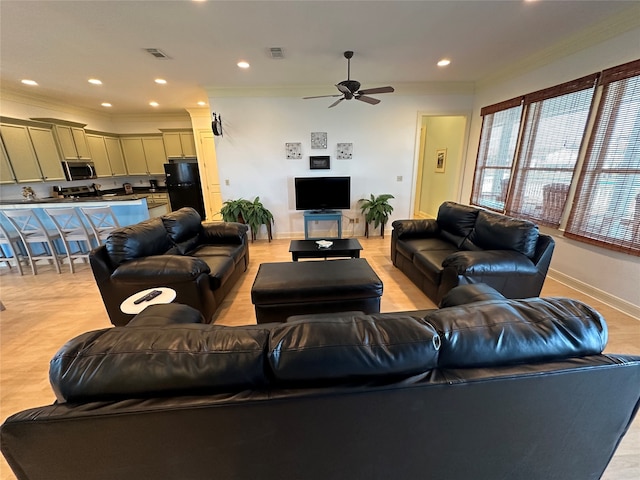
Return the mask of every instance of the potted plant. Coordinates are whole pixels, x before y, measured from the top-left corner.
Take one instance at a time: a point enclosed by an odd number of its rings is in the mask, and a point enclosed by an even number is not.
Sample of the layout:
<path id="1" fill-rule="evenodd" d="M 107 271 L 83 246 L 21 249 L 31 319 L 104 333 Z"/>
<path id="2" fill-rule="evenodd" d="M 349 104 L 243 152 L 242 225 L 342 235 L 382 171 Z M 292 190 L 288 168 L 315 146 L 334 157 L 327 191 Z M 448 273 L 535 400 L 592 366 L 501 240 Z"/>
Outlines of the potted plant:
<path id="1" fill-rule="evenodd" d="M 267 229 L 268 239 L 270 242 L 272 238 L 272 233 L 271 226 L 274 220 L 271 212 L 260 202 L 259 197 L 256 197 L 252 203 L 248 201 L 243 205 L 246 209 L 244 213 L 244 217 L 252 232 L 252 241 L 256 239 L 257 233 L 261 225 L 265 225 Z"/>
<path id="2" fill-rule="evenodd" d="M 365 236 L 368 237 L 368 228 L 370 223 L 374 222 L 374 229 L 381 225 L 381 235 L 384 239 L 384 228 L 393 209 L 393 208 L 388 202 L 389 199 L 394 198 L 394 196 L 390 194 L 381 194 L 376 197 L 372 193 L 369 199 L 365 198 L 358 200 L 362 212 L 365 218 Z"/>
<path id="3" fill-rule="evenodd" d="M 251 203 L 250 201 L 241 198 L 241 199 L 225 201 L 220 211 L 221 216 L 222 214 L 223 221 L 228 222 L 232 222 L 247 223 L 247 219 L 246 214 L 248 210 L 247 205 Z"/>

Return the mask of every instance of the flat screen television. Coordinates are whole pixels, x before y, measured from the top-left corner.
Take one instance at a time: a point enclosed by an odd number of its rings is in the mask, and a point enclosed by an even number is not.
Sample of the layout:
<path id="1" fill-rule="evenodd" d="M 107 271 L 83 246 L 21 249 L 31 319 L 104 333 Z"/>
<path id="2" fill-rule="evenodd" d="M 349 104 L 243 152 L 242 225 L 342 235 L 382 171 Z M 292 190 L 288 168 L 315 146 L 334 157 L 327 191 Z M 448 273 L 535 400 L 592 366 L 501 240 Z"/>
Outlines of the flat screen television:
<path id="1" fill-rule="evenodd" d="M 351 205 L 350 190 L 350 177 L 295 177 L 295 196 L 296 210 L 321 210 L 350 209 Z"/>

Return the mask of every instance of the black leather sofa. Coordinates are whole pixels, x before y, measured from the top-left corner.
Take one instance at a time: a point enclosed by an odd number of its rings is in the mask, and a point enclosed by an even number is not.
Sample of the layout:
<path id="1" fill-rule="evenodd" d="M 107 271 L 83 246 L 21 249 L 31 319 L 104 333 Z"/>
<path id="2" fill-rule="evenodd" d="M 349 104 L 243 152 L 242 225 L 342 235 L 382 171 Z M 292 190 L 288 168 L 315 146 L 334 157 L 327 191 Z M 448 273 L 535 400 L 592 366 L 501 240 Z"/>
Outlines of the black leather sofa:
<path id="1" fill-rule="evenodd" d="M 300 316 L 285 323 L 230 327 L 200 323 L 200 314 L 187 306 L 175 304 L 150 306 L 126 326 L 88 332 L 67 342 L 50 362 L 50 380 L 58 400 L 52 405 L 26 410 L 9 417 L 0 428 L 1 450 L 19 480 L 141 480 L 218 480 L 338 480 L 439 479 L 580 480 L 600 478 L 640 405 L 640 356 L 601 354 L 607 340 L 606 322 L 596 311 L 579 301 L 557 298 L 520 300 L 491 300 L 430 311 L 379 314 L 341 313 Z"/>
<path id="2" fill-rule="evenodd" d="M 527 298 L 539 295 L 548 271 L 555 244 L 552 237 L 539 232 L 538 227 L 531 222 L 452 202 L 445 202 L 440 207 L 436 219 L 421 219 L 397 220 L 392 223 L 391 254 L 392 263 L 404 273 L 431 299 L 437 304 L 455 286 L 468 284 L 483 283 L 491 286 L 508 298 Z"/>
<path id="3" fill-rule="evenodd" d="M 89 255 L 91 267 L 111 322 L 118 326 L 124 325 L 134 317 L 119 310 L 121 303 L 130 296 L 140 291 L 155 287 L 170 287 L 176 291 L 176 302 L 192 306 L 202 313 L 206 322 L 211 322 L 213 314 L 230 289 L 247 269 L 249 261 L 247 234 L 248 227 L 244 224 L 229 222 L 217 222 L 203 223 L 200 216 L 195 209 L 186 207 L 165 215 L 114 230 L 103 245 L 96 248 Z"/>

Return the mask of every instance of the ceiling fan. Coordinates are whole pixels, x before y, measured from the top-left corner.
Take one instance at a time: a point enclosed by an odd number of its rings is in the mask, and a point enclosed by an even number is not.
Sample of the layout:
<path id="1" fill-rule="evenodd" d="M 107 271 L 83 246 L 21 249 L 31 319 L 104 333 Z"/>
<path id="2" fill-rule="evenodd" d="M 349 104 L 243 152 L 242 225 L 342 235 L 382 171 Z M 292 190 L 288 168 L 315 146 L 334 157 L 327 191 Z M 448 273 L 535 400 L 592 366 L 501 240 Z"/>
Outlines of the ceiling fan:
<path id="1" fill-rule="evenodd" d="M 374 105 L 380 103 L 380 100 L 367 95 L 371 94 L 390 93 L 394 92 L 394 88 L 390 86 L 359 90 L 361 85 L 358 81 L 350 79 L 350 61 L 354 53 L 353 51 L 345 51 L 344 56 L 348 61 L 348 71 L 347 80 L 342 81 L 335 85 L 342 94 L 332 95 L 328 95 L 305 97 L 302 99 L 308 99 L 330 97 L 341 97 L 329 106 L 330 109 L 344 100 L 350 100 L 354 98 L 369 104 Z"/>

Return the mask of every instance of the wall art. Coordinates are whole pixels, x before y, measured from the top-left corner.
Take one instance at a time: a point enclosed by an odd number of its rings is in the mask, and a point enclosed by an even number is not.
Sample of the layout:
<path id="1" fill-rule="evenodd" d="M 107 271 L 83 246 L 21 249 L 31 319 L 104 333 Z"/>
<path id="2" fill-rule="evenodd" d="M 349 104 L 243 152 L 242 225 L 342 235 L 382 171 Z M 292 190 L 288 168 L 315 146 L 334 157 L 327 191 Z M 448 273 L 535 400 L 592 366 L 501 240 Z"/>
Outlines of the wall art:
<path id="1" fill-rule="evenodd" d="M 286 158 L 289 159 L 301 159 L 302 157 L 302 144 L 300 143 L 286 143 Z"/>
<path id="2" fill-rule="evenodd" d="M 337 155 L 336 155 L 338 159 L 352 159 L 353 153 L 353 144 L 351 143 L 338 143 L 337 146 Z"/>
<path id="3" fill-rule="evenodd" d="M 435 171 L 437 173 L 443 173 L 445 172 L 446 160 L 446 149 L 438 149 L 440 150 L 436 150 L 436 154 Z"/>
<path id="4" fill-rule="evenodd" d="M 327 149 L 327 132 L 311 132 L 311 149 Z"/>

